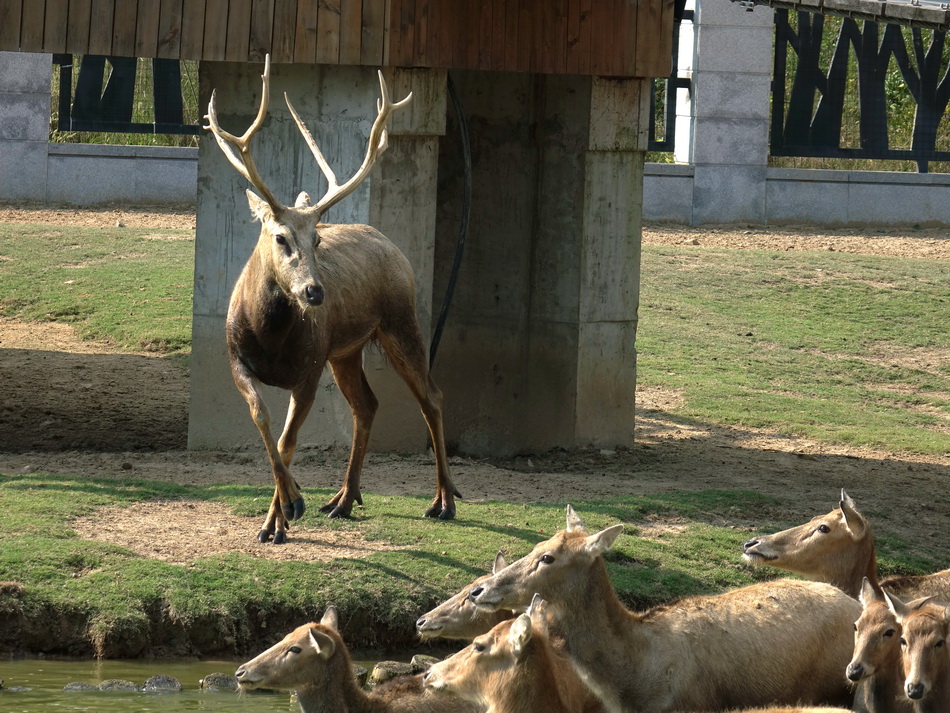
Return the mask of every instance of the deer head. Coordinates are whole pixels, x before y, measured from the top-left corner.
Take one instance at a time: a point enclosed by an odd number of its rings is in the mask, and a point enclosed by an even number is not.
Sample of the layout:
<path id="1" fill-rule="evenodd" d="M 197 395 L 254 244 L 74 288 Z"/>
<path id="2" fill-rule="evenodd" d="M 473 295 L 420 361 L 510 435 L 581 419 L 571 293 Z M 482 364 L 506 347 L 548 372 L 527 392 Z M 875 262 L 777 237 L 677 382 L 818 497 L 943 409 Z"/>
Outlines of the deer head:
<path id="1" fill-rule="evenodd" d="M 251 140 L 263 124 L 268 109 L 270 84 L 270 58 L 267 54 L 262 78 L 263 86 L 260 106 L 256 119 L 240 138 L 225 131 L 218 124 L 214 91 L 209 102 L 206 129 L 211 131 L 224 154 L 235 169 L 250 182 L 257 193 L 249 189 L 247 193 L 251 214 L 262 223 L 256 252 L 273 281 L 304 310 L 323 304 L 324 289 L 317 270 L 320 233 L 318 226 L 324 213 L 355 190 L 369 174 L 376 162 L 388 147 L 387 121 L 394 111 L 408 104 L 412 97 L 411 93 L 399 102 L 391 102 L 383 75 L 379 72 L 381 97 L 377 102 L 377 116 L 371 129 L 366 156 L 356 173 L 341 186 L 336 176 L 286 94 L 285 101 L 301 133 L 328 182 L 328 190 L 314 205 L 306 192 L 301 192 L 292 207 L 281 203 L 267 186 L 257 169 L 251 154 Z"/>

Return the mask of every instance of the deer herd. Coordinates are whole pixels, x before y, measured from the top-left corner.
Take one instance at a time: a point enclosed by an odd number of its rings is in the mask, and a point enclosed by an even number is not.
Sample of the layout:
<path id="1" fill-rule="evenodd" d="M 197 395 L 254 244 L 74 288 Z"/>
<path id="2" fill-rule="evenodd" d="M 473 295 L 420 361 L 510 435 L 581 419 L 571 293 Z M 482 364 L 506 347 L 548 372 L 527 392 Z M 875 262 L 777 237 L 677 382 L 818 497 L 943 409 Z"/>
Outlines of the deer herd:
<path id="1" fill-rule="evenodd" d="M 510 565 L 499 554 L 491 571 L 416 621 L 419 637 L 470 640 L 470 645 L 418 676 L 392 682 L 366 693 L 356 680 L 333 606 L 319 623 L 305 624 L 236 671 L 241 688 L 295 690 L 303 713 L 480 711 L 506 713 L 745 711 L 817 713 L 852 709 L 866 713 L 950 713 L 950 653 L 947 646 L 950 569 L 927 576 L 878 579 L 872 528 L 843 490 L 838 508 L 803 525 L 745 542 L 744 559 L 804 576 L 758 583 L 716 595 L 688 597 L 643 611 L 629 611 L 617 597 L 602 558 L 624 530 L 620 524 L 590 534 L 570 505 L 565 528 Z M 360 475 L 377 403 L 362 368 L 362 349 L 370 340 L 379 342 L 419 403 L 430 434 L 436 462 L 436 494 L 425 516 L 452 519 L 458 494 L 449 476 L 442 420 L 442 395 L 430 377 L 415 306 L 415 282 L 410 264 L 394 244 L 372 227 L 320 223 L 325 211 L 358 188 L 387 146 L 387 119 L 412 97 L 392 103 L 380 72 L 381 96 L 365 159 L 355 175 L 342 186 L 287 97 L 288 108 L 328 183 L 327 193 L 315 204 L 302 192 L 291 207 L 280 202 L 263 181 L 250 154 L 250 141 L 264 123 L 269 101 L 270 58 L 266 58 L 258 117 L 240 138 L 220 128 L 213 93 L 207 116 L 209 128 L 228 160 L 259 192 L 246 191 L 252 215 L 262 223 L 258 242 L 231 295 L 226 332 L 232 376 L 262 437 L 274 476 L 275 491 L 258 540 L 286 543 L 289 522 L 303 515 L 304 499 L 289 469 L 301 427 L 311 407 L 326 362 L 353 412 L 353 442 L 344 484 L 323 508 L 332 517 L 348 517 L 361 498 Z M 290 405 L 282 436 L 275 442 L 261 384 L 290 390 Z"/>
<path id="2" fill-rule="evenodd" d="M 950 711 L 950 653 L 946 644 L 950 624 L 945 603 L 950 601 L 950 570 L 919 577 L 878 580 L 872 528 L 843 489 L 838 508 L 801 526 L 745 542 L 742 553 L 748 561 L 797 573 L 809 579 L 775 579 L 713 595 L 686 597 L 642 611 L 627 610 L 613 589 L 603 557 L 623 531 L 622 523 L 591 534 L 571 506 L 567 507 L 566 528 L 510 564 L 500 554 L 489 572 L 416 621 L 419 638 L 465 639 L 472 643 L 419 675 L 383 685 L 368 693 L 357 686 L 339 629 L 338 612 L 330 606 L 321 622 L 301 626 L 276 645 L 240 667 L 236 674 L 242 688 L 296 689 L 302 713 L 330 711 L 418 712 L 427 711 L 486 711 L 490 713 L 666 713 L 696 711 L 755 711 L 759 713 L 829 713 L 836 711 L 931 713 Z M 848 586 L 856 575 L 861 583 Z"/>

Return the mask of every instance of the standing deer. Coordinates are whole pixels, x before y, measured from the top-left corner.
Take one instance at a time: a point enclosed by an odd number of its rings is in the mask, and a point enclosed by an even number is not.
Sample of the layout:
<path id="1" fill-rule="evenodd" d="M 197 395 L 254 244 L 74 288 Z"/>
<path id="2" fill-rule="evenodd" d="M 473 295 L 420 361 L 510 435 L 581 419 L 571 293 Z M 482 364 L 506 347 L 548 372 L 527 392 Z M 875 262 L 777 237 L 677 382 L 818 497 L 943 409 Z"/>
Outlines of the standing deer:
<path id="1" fill-rule="evenodd" d="M 667 713 L 674 711 L 719 711 L 731 708 L 784 704 L 850 704 L 851 698 L 843 673 L 853 649 L 852 628 L 862 609 L 858 602 L 828 584 L 787 580 L 761 583 L 713 596 L 690 597 L 640 613 L 631 612 L 622 605 L 611 583 L 602 557 L 624 528 L 619 524 L 590 536 L 572 507 L 567 508 L 567 529 L 539 544 L 526 556 L 485 580 L 470 593 L 475 604 L 488 610 L 502 608 L 524 611 L 535 592 L 546 600 L 553 634 L 563 639 L 567 652 L 584 681 L 600 697 L 608 711 Z"/>
<path id="2" fill-rule="evenodd" d="M 950 615 L 947 608 L 930 602 L 931 597 L 922 597 L 906 603 L 884 591 L 888 604 L 902 628 L 901 643 L 905 694 L 913 703 L 914 713 L 946 713 L 950 708 L 950 651 L 946 645 L 950 629 Z"/>
<path id="3" fill-rule="evenodd" d="M 457 699 L 433 696 L 424 690 L 421 675 L 399 677 L 377 687 L 369 694 L 361 688 L 353 670 L 351 658 L 339 633 L 339 614 L 331 605 L 319 623 L 311 623 L 300 626 L 275 645 L 239 667 L 235 673 L 241 690 L 268 689 L 296 691 L 301 713 L 478 713 L 477 707 Z"/>
<path id="4" fill-rule="evenodd" d="M 269 101 L 270 57 L 265 58 L 261 103 L 256 119 L 242 136 L 234 136 L 219 127 L 213 92 L 207 113 L 208 128 L 231 164 L 259 193 L 246 191 L 252 215 L 262 223 L 258 243 L 233 289 L 227 317 L 227 343 L 232 376 L 263 439 L 277 487 L 258 540 L 284 544 L 288 521 L 299 518 L 306 509 L 300 490 L 289 471 L 299 431 L 310 410 L 325 364 L 329 362 L 336 383 L 353 412 L 353 439 L 344 485 L 322 509 L 332 517 L 350 517 L 354 502 L 361 505 L 360 478 L 371 428 L 378 403 L 362 369 L 362 347 L 376 339 L 419 403 L 431 437 L 436 460 L 437 494 L 424 515 L 445 520 L 455 517 L 457 492 L 450 479 L 443 434 L 442 395 L 429 375 L 421 329 L 416 315 L 414 275 L 410 264 L 398 248 L 376 229 L 366 225 L 329 225 L 319 222 L 325 211 L 358 188 L 389 144 L 386 124 L 391 114 L 411 101 L 411 93 L 398 103 L 390 101 L 384 77 L 379 73 L 381 95 L 364 160 L 354 176 L 341 185 L 285 93 L 285 100 L 299 129 L 328 182 L 328 192 L 314 205 L 303 191 L 292 207 L 281 204 L 262 179 L 252 159 L 250 141 L 264 123 Z M 271 433 L 271 420 L 261 392 L 262 383 L 290 390 L 290 405 L 282 435 L 276 443 Z"/>
<path id="5" fill-rule="evenodd" d="M 780 532 L 751 539 L 743 544 L 743 557 L 754 565 L 767 565 L 801 575 L 812 580 L 830 583 L 856 599 L 859 595 L 864 577 L 868 579 L 874 588 L 906 598 L 933 596 L 944 602 L 950 601 L 950 569 L 927 575 L 891 577 L 879 582 L 877 572 L 875 543 L 869 522 L 857 510 L 854 500 L 842 488 L 839 508 L 806 523 Z"/>
<path id="6" fill-rule="evenodd" d="M 855 708 L 870 713 L 912 713 L 910 702 L 904 697 L 900 642 L 902 630 L 883 593 L 865 577 L 859 598 L 864 610 L 855 624 L 854 647 L 853 657 L 846 670 L 847 678 L 856 683 Z"/>

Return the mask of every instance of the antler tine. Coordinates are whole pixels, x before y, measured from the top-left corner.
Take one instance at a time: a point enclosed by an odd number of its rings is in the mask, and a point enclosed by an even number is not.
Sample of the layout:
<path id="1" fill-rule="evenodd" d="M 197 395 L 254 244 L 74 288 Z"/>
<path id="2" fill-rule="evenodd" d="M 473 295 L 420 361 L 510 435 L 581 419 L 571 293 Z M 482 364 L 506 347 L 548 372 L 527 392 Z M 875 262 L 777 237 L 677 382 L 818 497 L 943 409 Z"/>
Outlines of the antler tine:
<path id="1" fill-rule="evenodd" d="M 334 172 L 326 160 L 319 147 L 292 104 L 286 92 L 284 94 L 285 101 L 299 129 L 317 162 L 328 181 L 329 189 L 333 190 L 338 188 L 338 183 Z"/>
<path id="2" fill-rule="evenodd" d="M 283 207 L 266 185 L 257 169 L 250 152 L 250 140 L 262 126 L 266 117 L 269 101 L 270 58 L 268 53 L 265 57 L 265 67 L 262 76 L 262 95 L 258 114 L 254 121 L 240 138 L 222 129 L 219 125 L 216 110 L 216 91 L 213 91 L 208 108 L 208 113 L 205 117 L 210 124 L 204 128 L 211 131 L 223 153 L 235 169 L 256 188 L 274 211 Z"/>
<path id="3" fill-rule="evenodd" d="M 341 186 L 337 185 L 336 178 L 310 136 L 308 143 L 330 184 L 327 192 L 309 211 L 322 213 L 353 192 L 368 175 L 378 159 L 388 147 L 388 133 L 386 125 L 391 114 L 411 101 L 412 95 L 411 91 L 402 101 L 393 103 L 389 98 L 388 89 L 382 72 L 378 71 L 381 95 L 377 102 L 378 115 L 371 129 L 366 156 L 356 174 Z M 305 133 L 305 138 L 309 138 L 309 133 L 302 127 L 302 123 L 298 119 L 298 124 Z"/>

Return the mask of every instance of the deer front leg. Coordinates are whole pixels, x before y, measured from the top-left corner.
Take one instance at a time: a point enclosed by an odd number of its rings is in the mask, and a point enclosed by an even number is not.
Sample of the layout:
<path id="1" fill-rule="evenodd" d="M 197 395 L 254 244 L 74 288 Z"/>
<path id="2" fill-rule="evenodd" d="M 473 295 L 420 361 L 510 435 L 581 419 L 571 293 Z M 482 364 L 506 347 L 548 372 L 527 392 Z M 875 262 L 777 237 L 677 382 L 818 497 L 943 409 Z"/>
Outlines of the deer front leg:
<path id="1" fill-rule="evenodd" d="M 378 401 L 367 381 L 362 366 L 362 351 L 330 362 L 331 369 L 338 387 L 350 405 L 353 415 L 353 437 L 350 456 L 343 487 L 320 511 L 329 512 L 330 518 L 350 517 L 354 501 L 362 506 L 360 487 L 361 473 L 372 425 L 378 406 Z"/>
<path id="2" fill-rule="evenodd" d="M 297 484 L 291 476 L 271 432 L 271 422 L 270 415 L 260 391 L 260 382 L 239 366 L 231 370 L 236 384 L 248 404 L 252 419 L 257 427 L 265 446 L 275 481 L 275 494 L 269 511 L 258 537 L 259 541 L 266 542 L 273 536 L 275 544 L 281 544 L 286 541 L 286 521 L 300 517 L 306 509 Z"/>

